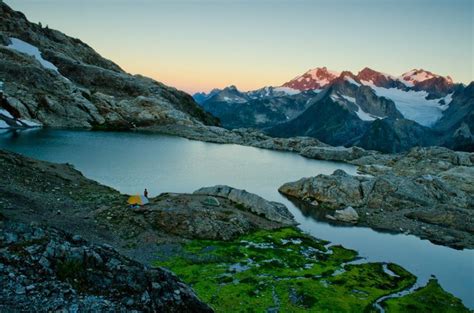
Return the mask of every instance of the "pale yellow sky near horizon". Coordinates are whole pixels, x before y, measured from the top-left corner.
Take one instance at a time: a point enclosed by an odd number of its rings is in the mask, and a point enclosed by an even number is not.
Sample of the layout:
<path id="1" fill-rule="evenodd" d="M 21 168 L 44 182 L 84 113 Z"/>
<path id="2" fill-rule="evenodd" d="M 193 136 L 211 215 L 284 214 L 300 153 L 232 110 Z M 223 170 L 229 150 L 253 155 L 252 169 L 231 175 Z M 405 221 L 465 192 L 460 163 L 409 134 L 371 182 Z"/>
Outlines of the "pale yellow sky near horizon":
<path id="1" fill-rule="evenodd" d="M 105 57 L 109 58 L 130 73 L 144 75 L 191 93 L 234 85 L 244 91 L 271 85 L 280 85 L 311 68 L 326 66 L 335 71 L 349 70 L 356 73 L 366 66 L 382 72 L 399 75 L 414 68 L 422 68 L 441 75 L 450 75 L 455 81 L 466 83 L 474 80 L 473 67 L 473 2 L 469 0 L 332 0 L 298 0 L 294 1 L 278 0 L 206 0 L 202 1 L 190 0 L 161 1 L 143 0 L 128 1 L 124 0 L 6 0 L 14 9 L 22 11 L 33 22 L 39 21 L 87 43 Z"/>

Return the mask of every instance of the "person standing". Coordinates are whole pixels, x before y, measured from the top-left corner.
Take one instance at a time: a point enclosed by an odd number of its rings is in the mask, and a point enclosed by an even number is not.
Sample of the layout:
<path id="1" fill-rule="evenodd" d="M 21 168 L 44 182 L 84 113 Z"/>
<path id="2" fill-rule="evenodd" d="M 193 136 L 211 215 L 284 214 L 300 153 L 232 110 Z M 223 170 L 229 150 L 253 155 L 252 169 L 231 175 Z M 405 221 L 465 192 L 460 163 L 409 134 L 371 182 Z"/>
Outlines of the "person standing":
<path id="1" fill-rule="evenodd" d="M 145 187 L 144 194 L 144 195 L 147 199 L 148 197 L 148 191 Z"/>

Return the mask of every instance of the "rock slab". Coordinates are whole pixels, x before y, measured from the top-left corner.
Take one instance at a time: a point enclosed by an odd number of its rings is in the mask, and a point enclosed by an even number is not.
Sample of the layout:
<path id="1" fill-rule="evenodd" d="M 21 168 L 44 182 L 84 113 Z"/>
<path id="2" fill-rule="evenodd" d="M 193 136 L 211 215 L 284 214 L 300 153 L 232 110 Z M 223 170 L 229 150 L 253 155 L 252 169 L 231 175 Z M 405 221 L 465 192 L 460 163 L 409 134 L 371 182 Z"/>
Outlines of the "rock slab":
<path id="1" fill-rule="evenodd" d="M 269 220 L 281 223 L 287 225 L 296 225 L 294 218 L 285 205 L 281 204 L 281 203 L 269 201 L 259 196 L 240 189 L 236 189 L 225 185 L 217 185 L 212 187 L 205 187 L 195 191 L 194 194 L 201 194 L 211 196 L 226 198 L 243 206 L 253 213 L 264 217 Z"/>

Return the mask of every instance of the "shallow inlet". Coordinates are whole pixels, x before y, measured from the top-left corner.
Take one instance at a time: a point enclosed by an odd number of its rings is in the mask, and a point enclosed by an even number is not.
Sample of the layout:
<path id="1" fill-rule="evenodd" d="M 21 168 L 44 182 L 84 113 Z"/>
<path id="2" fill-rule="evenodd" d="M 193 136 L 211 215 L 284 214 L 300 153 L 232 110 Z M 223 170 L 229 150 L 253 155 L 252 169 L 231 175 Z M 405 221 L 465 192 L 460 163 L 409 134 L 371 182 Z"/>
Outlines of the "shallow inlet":
<path id="1" fill-rule="evenodd" d="M 462 299 L 465 305 L 474 309 L 474 299 L 472 295 L 474 288 L 474 250 L 458 250 L 436 245 L 411 235 L 381 233 L 368 228 L 334 226 L 305 215 L 294 204 L 278 193 L 277 188 L 286 182 L 322 173 L 329 174 L 338 169 L 342 169 L 351 174 L 356 174 L 356 168 L 348 164 L 306 159 L 294 153 L 273 151 L 236 145 L 221 145 L 188 140 L 183 138 L 152 134 L 117 132 L 101 132 L 54 130 L 41 130 L 11 131 L 0 131 L 0 148 L 6 149 L 39 159 L 62 163 L 71 163 L 86 176 L 128 194 L 142 193 L 144 188 L 148 188 L 151 197 L 163 192 L 191 192 L 201 187 L 219 184 L 224 184 L 250 191 L 270 200 L 281 202 L 288 206 L 303 230 L 317 237 L 356 250 L 368 261 L 395 262 L 419 277 L 418 284 L 424 285 L 431 275 L 435 275 L 443 288 Z"/>

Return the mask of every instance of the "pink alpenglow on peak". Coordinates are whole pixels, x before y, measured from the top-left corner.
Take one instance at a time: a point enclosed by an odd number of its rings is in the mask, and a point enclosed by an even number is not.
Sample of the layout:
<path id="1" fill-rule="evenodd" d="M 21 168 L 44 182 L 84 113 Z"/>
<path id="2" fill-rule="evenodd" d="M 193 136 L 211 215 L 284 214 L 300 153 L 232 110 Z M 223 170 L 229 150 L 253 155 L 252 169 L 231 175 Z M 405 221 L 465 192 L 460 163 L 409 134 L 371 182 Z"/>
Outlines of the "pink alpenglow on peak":
<path id="1" fill-rule="evenodd" d="M 339 77 L 340 73 L 335 71 L 328 70 L 326 67 L 312 69 L 303 74 L 282 85 L 282 87 L 287 87 L 298 90 L 302 91 L 309 90 L 321 89 L 329 84 L 338 77 Z"/>
<path id="2" fill-rule="evenodd" d="M 415 85 L 416 84 L 434 78 L 444 78 L 448 84 L 453 84 L 453 79 L 449 76 L 444 77 L 422 69 L 414 69 L 410 71 L 405 73 L 400 76 L 400 80 L 401 80 L 409 84 Z"/>

